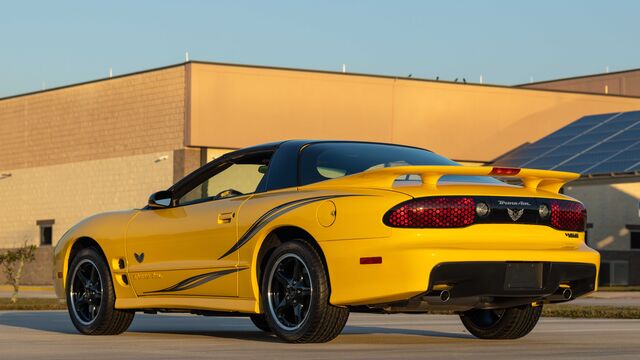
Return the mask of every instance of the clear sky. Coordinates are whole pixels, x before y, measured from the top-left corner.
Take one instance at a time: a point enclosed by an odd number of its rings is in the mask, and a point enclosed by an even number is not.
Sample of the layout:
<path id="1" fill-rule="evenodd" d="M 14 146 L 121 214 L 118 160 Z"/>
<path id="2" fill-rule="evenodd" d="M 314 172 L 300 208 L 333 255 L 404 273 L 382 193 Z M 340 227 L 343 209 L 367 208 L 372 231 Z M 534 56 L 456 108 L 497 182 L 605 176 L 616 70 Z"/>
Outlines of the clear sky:
<path id="1" fill-rule="evenodd" d="M 111 66 L 115 75 L 183 62 L 186 50 L 196 60 L 329 70 L 340 70 L 343 62 L 351 72 L 446 79 L 463 78 L 478 83 L 481 73 L 487 83 L 508 85 L 578 75 L 604 72 L 607 66 L 613 71 L 640 67 L 640 1 L 537 0 L 533 1 L 496 0 L 436 1 L 303 1 L 159 1 L 14 1 L 0 2 L 0 97 L 47 88 L 106 77 Z"/>

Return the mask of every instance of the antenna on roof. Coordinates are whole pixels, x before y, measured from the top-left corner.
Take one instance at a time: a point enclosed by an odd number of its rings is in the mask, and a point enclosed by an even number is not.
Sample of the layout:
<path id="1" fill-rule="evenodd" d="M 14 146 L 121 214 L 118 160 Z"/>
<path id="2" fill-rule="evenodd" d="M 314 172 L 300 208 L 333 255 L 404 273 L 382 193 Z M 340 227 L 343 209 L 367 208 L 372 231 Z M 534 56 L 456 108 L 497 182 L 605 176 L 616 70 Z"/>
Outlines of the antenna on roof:
<path id="1" fill-rule="evenodd" d="M 609 68 L 608 64 L 605 68 L 605 72 L 608 73 L 609 73 Z"/>
<path id="2" fill-rule="evenodd" d="M 530 76 L 530 81 L 528 82 L 533 83 L 534 81 L 534 77 L 532 76 Z"/>
<path id="3" fill-rule="evenodd" d="M 113 76 L 112 66 L 111 68 L 110 66 L 109 71 L 109 78 L 112 78 Z"/>
<path id="4" fill-rule="evenodd" d="M 483 84 L 484 82 L 483 74 L 480 74 L 479 81 L 480 84 Z"/>
<path id="5" fill-rule="evenodd" d="M 346 73 L 346 64 L 342 64 L 342 72 L 345 73 Z"/>
<path id="6" fill-rule="evenodd" d="M 189 62 L 190 61 L 189 58 L 189 53 L 187 50 L 185 53 L 185 62 Z"/>

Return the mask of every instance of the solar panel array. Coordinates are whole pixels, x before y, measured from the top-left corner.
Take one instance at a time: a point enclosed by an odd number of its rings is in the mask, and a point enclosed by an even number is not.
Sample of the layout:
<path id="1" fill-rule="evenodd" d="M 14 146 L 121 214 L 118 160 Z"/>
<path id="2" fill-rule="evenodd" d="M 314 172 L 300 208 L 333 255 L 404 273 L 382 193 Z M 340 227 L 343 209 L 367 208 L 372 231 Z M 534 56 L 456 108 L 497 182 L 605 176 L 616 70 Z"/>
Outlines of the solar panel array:
<path id="1" fill-rule="evenodd" d="M 577 172 L 583 175 L 610 174 L 615 173 L 632 173 L 640 171 L 640 111 L 593 115 L 583 117 L 536 142 L 516 150 L 497 160 L 494 165 L 514 167 L 522 167 Z"/>

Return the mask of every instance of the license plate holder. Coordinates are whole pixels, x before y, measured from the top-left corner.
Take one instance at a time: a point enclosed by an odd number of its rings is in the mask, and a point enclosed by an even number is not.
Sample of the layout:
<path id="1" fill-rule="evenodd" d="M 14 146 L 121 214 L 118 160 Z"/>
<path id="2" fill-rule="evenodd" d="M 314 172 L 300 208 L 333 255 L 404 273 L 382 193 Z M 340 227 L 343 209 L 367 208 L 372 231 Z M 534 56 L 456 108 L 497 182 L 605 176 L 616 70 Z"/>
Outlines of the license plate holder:
<path id="1" fill-rule="evenodd" d="M 507 290 L 540 290 L 543 286 L 543 263 L 507 263 L 505 274 L 504 288 Z"/>

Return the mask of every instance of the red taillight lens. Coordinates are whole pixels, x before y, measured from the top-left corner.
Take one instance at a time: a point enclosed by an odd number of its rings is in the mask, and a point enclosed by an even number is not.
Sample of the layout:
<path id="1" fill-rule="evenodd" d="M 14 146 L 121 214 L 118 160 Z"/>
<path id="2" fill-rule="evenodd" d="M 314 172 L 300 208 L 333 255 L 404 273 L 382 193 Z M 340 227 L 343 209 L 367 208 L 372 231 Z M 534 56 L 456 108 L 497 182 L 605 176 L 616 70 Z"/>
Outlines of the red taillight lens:
<path id="1" fill-rule="evenodd" d="M 551 211 L 551 215 L 550 222 L 551 226 L 557 229 L 571 231 L 584 231 L 586 223 L 586 210 L 581 203 L 570 201 L 561 201 L 553 200 L 550 201 Z"/>
<path id="2" fill-rule="evenodd" d="M 384 220 L 385 224 L 393 227 L 412 228 L 439 228 L 462 227 L 473 224 L 475 219 L 475 203 L 473 198 L 469 197 L 428 197 L 409 201 L 398 206 L 392 209 L 385 215 Z"/>
<path id="3" fill-rule="evenodd" d="M 496 176 L 512 176 L 517 175 L 520 171 L 522 169 L 516 168 L 515 168 L 493 167 L 493 168 L 489 174 L 489 175 Z"/>

